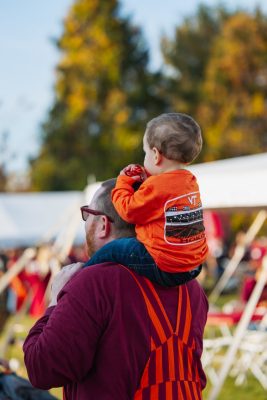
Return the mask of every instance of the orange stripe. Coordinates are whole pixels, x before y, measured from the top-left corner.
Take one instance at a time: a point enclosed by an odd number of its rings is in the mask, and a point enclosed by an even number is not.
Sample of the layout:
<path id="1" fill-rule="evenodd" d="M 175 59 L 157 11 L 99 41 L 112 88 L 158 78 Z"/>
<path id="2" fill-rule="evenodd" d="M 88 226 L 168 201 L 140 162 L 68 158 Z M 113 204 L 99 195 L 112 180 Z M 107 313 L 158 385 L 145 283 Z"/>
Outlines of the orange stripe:
<path id="1" fill-rule="evenodd" d="M 149 358 L 146 365 L 142 375 L 141 380 L 140 386 L 141 388 L 148 387 L 149 385 L 149 378 L 148 374 L 150 362 L 150 358 Z"/>
<path id="2" fill-rule="evenodd" d="M 179 339 L 178 342 L 178 354 L 179 364 L 180 380 L 184 380 L 184 372 L 183 361 L 183 357 L 182 352 L 183 344 Z"/>
<path id="3" fill-rule="evenodd" d="M 183 394 L 181 389 L 181 385 L 180 382 L 177 382 L 178 394 L 178 399 L 180 400 L 184 400 Z"/>
<path id="4" fill-rule="evenodd" d="M 158 386 L 159 385 L 152 385 L 150 388 L 150 400 L 157 400 L 159 395 Z"/>
<path id="5" fill-rule="evenodd" d="M 186 308 L 184 329 L 183 340 L 186 344 L 188 343 L 188 339 L 191 327 L 192 316 L 191 311 L 190 301 L 188 291 L 186 286 L 185 285 L 186 295 Z"/>
<path id="6" fill-rule="evenodd" d="M 150 302 L 148 301 L 147 305 L 148 311 L 149 314 L 152 322 L 157 332 L 160 339 L 161 343 L 164 343 L 167 339 L 163 328 L 161 324 L 159 319 L 158 319 L 157 315 Z"/>
<path id="7" fill-rule="evenodd" d="M 164 308 L 160 299 L 156 291 L 151 282 L 147 279 L 146 278 L 146 282 L 147 284 L 154 296 L 166 321 L 167 324 L 171 334 L 172 332 L 173 334 L 173 329 L 169 319 Z"/>
<path id="8" fill-rule="evenodd" d="M 138 281 L 136 277 L 134 276 L 130 270 L 128 270 L 131 274 L 137 283 L 142 293 L 147 307 L 148 313 L 155 328 L 157 332 L 160 339 L 161 343 L 164 343 L 167 339 L 163 328 L 156 313 L 147 296 L 144 290 L 141 285 Z"/>
<path id="9" fill-rule="evenodd" d="M 142 400 L 142 390 L 139 389 L 138 392 L 137 390 L 134 396 L 134 400 Z"/>
<path id="10" fill-rule="evenodd" d="M 193 377 L 192 379 L 192 375 L 193 359 L 193 353 L 192 349 L 188 347 L 188 380 L 191 381 L 192 381 Z"/>
<path id="11" fill-rule="evenodd" d="M 175 333 L 178 334 L 178 331 L 180 323 L 181 315 L 182 299 L 182 290 L 180 285 L 178 288 L 178 296 L 177 309 L 177 313 L 176 328 Z"/>
<path id="12" fill-rule="evenodd" d="M 190 393 L 189 383 L 186 381 L 184 381 L 185 388 L 186 394 L 186 399 L 189 400 L 194 400 L 196 399 L 192 399 L 191 392 Z"/>
<path id="13" fill-rule="evenodd" d="M 162 347 L 158 347 L 156 351 L 156 361 L 155 359 L 156 365 L 156 383 L 160 383 L 163 382 L 163 376 L 162 359 Z"/>
<path id="14" fill-rule="evenodd" d="M 194 400 L 200 400 L 201 398 L 199 391 L 196 386 L 197 386 L 195 382 L 191 382 L 192 384 L 194 395 Z"/>
<path id="15" fill-rule="evenodd" d="M 170 381 L 166 382 L 166 400 L 172 399 L 172 382 L 168 382 Z"/>
<path id="16" fill-rule="evenodd" d="M 151 338 L 151 346 L 150 344 L 151 348 L 151 352 L 156 349 L 156 346 L 154 341 L 152 337 Z"/>
<path id="17" fill-rule="evenodd" d="M 173 339 L 173 335 L 167 342 L 168 354 L 169 373 L 169 379 L 172 381 L 176 380 L 175 379 L 175 374 L 174 357 Z"/>
<path id="18" fill-rule="evenodd" d="M 195 366 L 195 372 L 196 378 L 194 379 L 198 382 L 200 382 L 199 371 L 198 370 L 197 363 Z"/>

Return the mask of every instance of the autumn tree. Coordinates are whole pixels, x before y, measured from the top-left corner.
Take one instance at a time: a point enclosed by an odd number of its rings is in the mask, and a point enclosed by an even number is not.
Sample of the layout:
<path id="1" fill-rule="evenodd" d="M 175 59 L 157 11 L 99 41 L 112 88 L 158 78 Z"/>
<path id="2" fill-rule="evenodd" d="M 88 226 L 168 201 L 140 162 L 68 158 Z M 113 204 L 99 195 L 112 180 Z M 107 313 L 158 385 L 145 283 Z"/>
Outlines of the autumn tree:
<path id="1" fill-rule="evenodd" d="M 172 68 L 172 74 L 169 80 L 169 89 L 167 94 L 173 109 L 186 112 L 194 116 L 200 123 L 203 129 L 204 137 L 204 149 L 198 160 L 211 160 L 259 152 L 267 150 L 267 115 L 266 111 L 267 69 L 267 22 L 266 17 L 259 9 L 252 13 L 237 11 L 230 12 L 226 9 L 221 7 L 212 8 L 201 5 L 194 16 L 186 18 L 184 22 L 176 28 L 174 39 L 163 38 L 162 47 L 166 64 Z"/>
<path id="2" fill-rule="evenodd" d="M 7 166 L 9 159 L 8 143 L 8 139 L 9 133 L 6 131 L 4 131 L 0 133 L 0 192 L 6 192 L 7 180 L 8 182 Z"/>
<path id="3" fill-rule="evenodd" d="M 220 33 L 221 27 L 228 15 L 225 9 L 220 7 L 212 8 L 202 4 L 198 8 L 195 15 L 185 18 L 183 22 L 175 28 L 174 37 L 170 38 L 163 36 L 161 42 L 161 48 L 165 64 L 170 72 L 168 78 L 168 82 L 166 95 L 170 103 L 173 110 L 184 112 L 194 115 L 201 100 L 203 80 L 205 79 L 205 75 L 206 67 L 209 61 L 214 41 Z"/>
<path id="4" fill-rule="evenodd" d="M 199 105 L 199 112 L 205 127 L 205 135 L 207 144 L 206 159 L 223 158 L 267 151 L 267 106 L 266 102 L 267 92 L 267 18 L 259 10 L 253 16 L 243 12 L 238 12 L 229 18 L 225 23 L 221 33 L 214 42 L 212 53 L 207 66 L 205 82 L 203 88 L 203 103 Z"/>
<path id="5" fill-rule="evenodd" d="M 37 190 L 53 190 L 82 189 L 86 184 L 88 174 L 93 174 L 99 179 L 105 179 L 117 174 L 121 167 L 130 162 L 140 162 L 142 158 L 142 145 L 141 141 L 146 122 L 153 116 L 164 110 L 165 104 L 161 97 L 161 75 L 149 73 L 147 68 L 148 60 L 148 51 L 140 29 L 132 25 L 128 17 L 121 16 L 118 0 L 103 1 L 99 0 L 77 0 L 70 9 L 64 24 L 64 32 L 57 44 L 62 56 L 57 69 L 57 79 L 55 87 L 55 100 L 48 117 L 42 128 L 42 142 L 40 154 L 31 164 L 33 188 Z"/>

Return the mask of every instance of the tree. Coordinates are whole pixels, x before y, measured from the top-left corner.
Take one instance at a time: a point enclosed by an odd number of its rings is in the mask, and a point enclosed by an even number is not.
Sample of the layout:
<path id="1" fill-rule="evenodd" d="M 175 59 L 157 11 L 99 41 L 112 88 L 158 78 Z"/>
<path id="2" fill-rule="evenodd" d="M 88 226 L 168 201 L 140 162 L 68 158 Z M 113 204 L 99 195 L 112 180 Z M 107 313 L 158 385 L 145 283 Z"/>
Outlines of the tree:
<path id="1" fill-rule="evenodd" d="M 199 112 L 205 125 L 205 132 L 207 144 L 206 159 L 223 158 L 234 156 L 257 153 L 267 150 L 267 107 L 266 103 L 267 89 L 267 18 L 258 10 L 253 16 L 243 12 L 238 12 L 226 21 L 223 27 L 221 35 L 215 40 L 212 53 L 207 67 L 205 83 L 203 87 L 203 104 L 199 106 Z"/>
<path id="2" fill-rule="evenodd" d="M 6 190 L 7 183 L 8 179 L 7 168 L 7 164 L 9 160 L 8 143 L 8 138 L 9 134 L 6 130 L 0 134 L 0 192 L 5 192 Z"/>
<path id="3" fill-rule="evenodd" d="M 161 48 L 165 64 L 172 72 L 169 77 L 168 86 L 166 95 L 168 98 L 173 110 L 184 112 L 195 115 L 197 109 L 201 100 L 203 80 L 205 79 L 205 73 L 207 64 L 209 60 L 214 41 L 221 29 L 222 24 L 228 15 L 225 9 L 219 7 L 213 8 L 203 5 L 199 6 L 195 15 L 185 18 L 181 25 L 175 27 L 175 34 L 173 39 L 163 36 L 161 43 Z"/>
<path id="4" fill-rule="evenodd" d="M 211 8 L 201 5 L 195 16 L 186 19 L 177 29 L 174 40 L 163 38 L 163 52 L 166 61 L 174 72 L 170 80 L 169 101 L 175 110 L 189 113 L 197 119 L 202 127 L 204 136 L 204 149 L 198 160 L 211 160 L 265 151 L 267 147 L 267 120 L 266 105 L 267 75 L 267 22 L 266 17 L 259 9 L 251 14 L 237 10 L 230 13 L 225 8 L 219 7 Z"/>
<path id="5" fill-rule="evenodd" d="M 140 30 L 132 25 L 127 17 L 121 17 L 118 0 L 103 1 L 99 0 L 77 0 L 72 7 L 65 21 L 63 34 L 57 44 L 62 53 L 62 57 L 57 69 L 57 77 L 54 104 L 42 129 L 42 147 L 39 155 L 31 164 L 33 188 L 39 190 L 53 190 L 82 189 L 86 184 L 87 176 L 92 173 L 99 179 L 105 179 L 115 175 L 127 163 L 141 160 L 141 140 L 145 126 L 145 122 L 158 113 L 164 111 L 165 104 L 161 98 L 161 87 L 158 83 L 161 79 L 161 74 L 150 74 L 147 69 L 148 59 L 148 51 Z"/>

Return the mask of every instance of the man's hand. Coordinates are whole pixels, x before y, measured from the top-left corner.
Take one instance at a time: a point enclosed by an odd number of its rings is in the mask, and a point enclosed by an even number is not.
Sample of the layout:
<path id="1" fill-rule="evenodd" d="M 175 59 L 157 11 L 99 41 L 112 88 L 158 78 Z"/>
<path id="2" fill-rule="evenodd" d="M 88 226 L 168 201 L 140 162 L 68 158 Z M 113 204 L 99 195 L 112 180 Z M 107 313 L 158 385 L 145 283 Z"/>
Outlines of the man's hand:
<path id="1" fill-rule="evenodd" d="M 135 181 L 142 182 L 147 178 L 147 175 L 145 169 L 141 166 L 137 164 L 131 164 L 127 166 L 120 172 L 120 175 L 125 175 L 129 176 L 135 180 Z"/>
<path id="2" fill-rule="evenodd" d="M 57 303 L 57 297 L 62 288 L 63 288 L 68 281 L 72 278 L 75 273 L 81 269 L 84 264 L 80 262 L 76 263 L 74 263 L 66 266 L 62 268 L 62 269 L 55 277 L 51 287 L 51 300 L 49 304 L 49 308 L 51 306 L 55 306 Z"/>

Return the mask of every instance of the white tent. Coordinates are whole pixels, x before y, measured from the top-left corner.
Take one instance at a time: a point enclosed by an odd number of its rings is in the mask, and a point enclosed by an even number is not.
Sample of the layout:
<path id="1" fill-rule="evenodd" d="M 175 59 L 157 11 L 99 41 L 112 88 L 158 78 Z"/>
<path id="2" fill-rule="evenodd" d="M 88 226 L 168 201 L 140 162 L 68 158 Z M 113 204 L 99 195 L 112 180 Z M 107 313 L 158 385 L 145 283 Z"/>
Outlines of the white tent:
<path id="1" fill-rule="evenodd" d="M 99 185 L 98 183 L 93 183 L 86 188 L 85 192 L 76 191 L 56 192 L 15 193 L 14 194 L 4 193 L 0 193 L 0 247 L 19 246 L 26 246 L 35 245 L 49 239 L 54 239 L 60 231 L 65 229 L 65 225 L 70 221 L 74 212 L 82 205 L 89 203 L 95 191 Z M 84 237 L 82 220 L 77 233 L 78 238 Z"/>
<path id="2" fill-rule="evenodd" d="M 197 177 L 201 190 L 204 209 L 245 209 L 249 210 L 267 208 L 267 153 L 256 155 L 246 156 L 194 165 L 189 168 Z"/>
<path id="3" fill-rule="evenodd" d="M 0 247 L 11 246 L 27 246 L 35 244 L 41 241 L 43 237 L 51 232 L 52 235 L 53 228 L 62 224 L 63 220 L 66 220 L 75 207 L 79 207 L 80 204 L 81 192 L 47 192 L 45 193 L 40 193 L 0 194 Z"/>

